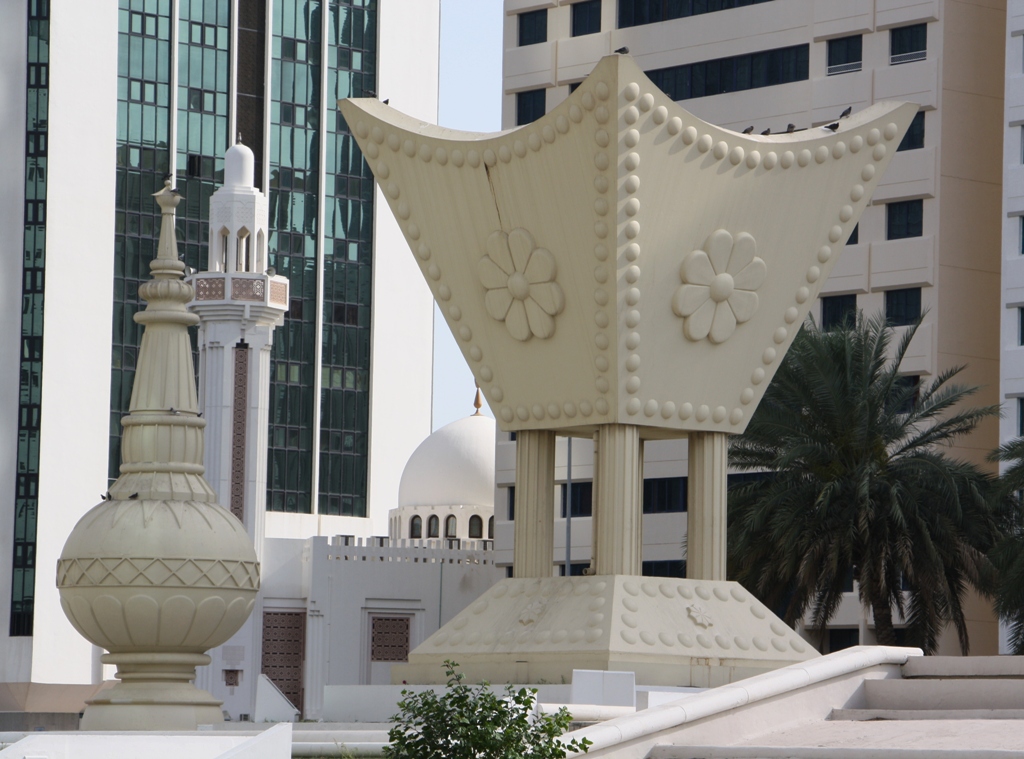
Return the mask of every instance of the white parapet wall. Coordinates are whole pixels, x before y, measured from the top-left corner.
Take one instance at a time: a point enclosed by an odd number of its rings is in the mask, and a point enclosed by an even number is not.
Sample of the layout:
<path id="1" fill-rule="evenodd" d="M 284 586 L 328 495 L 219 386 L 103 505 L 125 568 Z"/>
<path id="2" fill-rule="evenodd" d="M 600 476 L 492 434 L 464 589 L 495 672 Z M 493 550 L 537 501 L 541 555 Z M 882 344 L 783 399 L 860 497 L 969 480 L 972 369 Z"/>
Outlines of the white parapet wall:
<path id="1" fill-rule="evenodd" d="M 239 759 L 289 759 L 292 755 L 292 730 L 290 724 L 284 723 L 261 732 L 252 731 L 244 733 L 212 732 L 203 731 L 187 733 L 147 732 L 121 733 L 92 732 L 88 733 L 56 733 L 31 735 L 0 751 L 0 759 L 23 759 L 41 757 L 48 759 L 108 759 L 112 757 L 127 757 L 144 756 L 148 759 Z"/>

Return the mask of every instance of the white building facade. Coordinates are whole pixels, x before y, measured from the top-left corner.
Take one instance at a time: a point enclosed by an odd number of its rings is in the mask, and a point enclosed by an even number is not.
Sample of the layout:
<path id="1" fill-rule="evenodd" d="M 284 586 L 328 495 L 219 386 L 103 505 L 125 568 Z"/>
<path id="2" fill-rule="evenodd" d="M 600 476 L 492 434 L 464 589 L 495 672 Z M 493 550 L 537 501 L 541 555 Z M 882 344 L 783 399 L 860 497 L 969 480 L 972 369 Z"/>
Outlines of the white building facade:
<path id="1" fill-rule="evenodd" d="M 1003 143 L 1004 176 L 1002 204 L 1002 278 L 1000 364 L 1000 398 L 1006 412 L 1000 421 L 1000 445 L 1024 435 L 1024 2 L 1009 0 L 1006 5 L 1004 138 Z M 1000 626 L 1000 653 L 1010 653 L 1006 628 Z"/>
<path id="2" fill-rule="evenodd" d="M 602 57 L 625 47 L 653 81 L 681 105 L 708 122 L 740 131 L 752 126 L 756 133 L 817 127 L 837 120 L 845 109 L 859 110 L 883 99 L 918 102 L 920 112 L 847 245 L 811 314 L 827 328 L 859 309 L 869 315 L 882 312 L 898 326 L 926 314 L 902 368 L 910 383 L 928 380 L 951 366 L 966 364 L 960 380 L 983 388 L 972 400 L 980 405 L 997 402 L 1000 352 L 995 340 L 1000 270 L 997 211 L 1002 178 L 997 121 L 1002 110 L 1004 11 L 999 2 L 989 8 L 948 0 L 722 0 L 716 2 L 625 0 L 504 0 L 503 128 L 528 123 L 564 100 Z M 686 441 L 648 441 L 644 448 L 644 573 L 682 575 L 686 524 Z M 577 439 L 573 444 L 574 520 L 571 530 L 571 561 L 580 572 L 590 561 L 589 487 L 593 472 L 591 441 Z M 499 432 L 497 460 L 496 548 L 499 564 L 511 564 L 514 499 L 515 445 Z M 871 617 L 865 618 L 852 590 L 825 638 L 824 650 L 873 641 Z M 972 653 L 996 653 L 996 623 L 986 603 L 970 603 Z M 991 420 L 952 454 L 980 463 L 997 443 L 997 423 Z M 556 563 L 565 556 L 566 531 L 556 492 Z M 565 441 L 559 441 L 556 475 L 563 493 L 567 471 Z M 1020 71 L 1020 44 L 1007 57 Z"/>
<path id="3" fill-rule="evenodd" d="M 132 319 L 159 233 L 158 211 L 150 196 L 170 173 L 183 196 L 178 226 L 179 248 L 188 266 L 205 270 L 218 241 L 209 239 L 208 200 L 223 180 L 223 155 L 239 134 L 254 153 L 255 184 L 269 205 L 264 258 L 251 260 L 255 272 L 271 267 L 290 284 L 286 315 L 269 362 L 271 390 L 266 433 L 266 535 L 306 539 L 313 535 L 385 535 L 404 462 L 431 428 L 432 302 L 393 218 L 380 198 L 336 108 L 337 98 L 381 93 L 413 115 L 436 122 L 439 0 L 231 0 L 132 0 L 99 6 L 62 0 L 1 0 L 0 141 L 0 249 L 15 271 L 4 283 L 7 329 L 0 347 L 0 610 L 0 682 L 88 684 L 103 680 L 98 651 L 75 634 L 61 611 L 54 582 L 55 562 L 70 529 L 116 476 L 120 453 L 120 418 L 127 409 L 141 330 Z"/>

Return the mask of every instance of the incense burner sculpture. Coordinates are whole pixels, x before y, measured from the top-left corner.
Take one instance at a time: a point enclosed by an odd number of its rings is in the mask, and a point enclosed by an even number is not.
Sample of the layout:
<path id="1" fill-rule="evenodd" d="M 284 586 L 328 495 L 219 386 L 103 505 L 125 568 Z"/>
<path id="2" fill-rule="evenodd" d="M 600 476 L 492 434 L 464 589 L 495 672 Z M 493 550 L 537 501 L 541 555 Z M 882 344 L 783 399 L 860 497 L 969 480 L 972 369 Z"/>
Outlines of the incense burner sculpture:
<path id="1" fill-rule="evenodd" d="M 184 306 L 194 298 L 193 286 L 182 281 L 184 264 L 179 261 L 175 242 L 174 211 L 181 198 L 168 184 L 155 197 L 163 212 L 158 255 L 149 265 L 155 278 L 138 288 L 147 305 L 134 319 L 145 326 L 128 416 L 123 419 L 121 474 L 99 505 L 86 513 L 71 532 L 58 562 L 57 581 L 63 610 L 75 629 L 92 643 L 107 650 L 103 663 L 116 664 L 119 683 L 87 703 L 82 722 L 82 730 L 194 730 L 198 724 L 222 722 L 221 702 L 195 687 L 196 666 L 211 662 L 205 651 L 226 642 L 243 624 L 254 606 L 260 581 L 259 566 L 252 542 L 241 522 L 217 502 L 216 495 L 203 477 L 204 419 L 200 418 L 188 327 L 200 320 Z"/>
<path id="2" fill-rule="evenodd" d="M 660 665 L 689 658 L 693 673 L 710 661 L 726 679 L 814 655 L 800 638 L 725 576 L 726 436 L 742 433 L 917 111 L 913 104 L 879 103 L 830 127 L 772 136 L 743 135 L 702 122 L 665 96 L 626 55 L 607 56 L 568 99 L 533 124 L 498 134 L 458 133 L 416 121 L 375 100 L 341 100 L 340 107 L 411 247 L 430 289 L 503 430 L 517 432 L 514 574 L 480 600 L 487 612 L 466 610 L 410 655 L 410 664 L 393 675 L 413 682 L 449 655 L 470 673 L 499 681 L 560 677 L 574 666 L 633 668 L 651 681 L 681 682 Z M 686 436 L 689 440 L 687 581 L 640 580 L 643 441 Z M 592 578 L 553 578 L 554 434 L 594 437 L 595 457 Z"/>

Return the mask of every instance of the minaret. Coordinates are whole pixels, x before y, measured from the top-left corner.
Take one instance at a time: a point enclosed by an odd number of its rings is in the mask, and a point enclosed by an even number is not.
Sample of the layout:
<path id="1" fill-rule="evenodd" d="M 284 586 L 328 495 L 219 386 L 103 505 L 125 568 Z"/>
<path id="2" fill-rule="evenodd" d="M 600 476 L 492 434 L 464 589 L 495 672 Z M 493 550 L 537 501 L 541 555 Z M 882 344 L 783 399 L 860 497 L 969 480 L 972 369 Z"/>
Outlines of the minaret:
<path id="1" fill-rule="evenodd" d="M 198 338 L 199 360 L 199 406 L 207 422 L 205 460 L 206 476 L 220 503 L 242 521 L 261 560 L 264 536 L 270 367 L 273 330 L 282 323 L 289 301 L 289 280 L 267 268 L 268 205 L 266 196 L 254 187 L 254 160 L 252 150 L 238 142 L 225 155 L 224 185 L 211 196 L 209 214 L 209 270 L 190 277 L 196 293 L 188 308 L 200 317 Z M 211 651 L 212 665 L 200 669 L 197 682 L 225 701 L 224 709 L 235 719 L 254 712 L 256 682 L 260 673 L 262 630 L 262 601 L 260 597 L 251 617 L 237 634 L 221 648 Z"/>

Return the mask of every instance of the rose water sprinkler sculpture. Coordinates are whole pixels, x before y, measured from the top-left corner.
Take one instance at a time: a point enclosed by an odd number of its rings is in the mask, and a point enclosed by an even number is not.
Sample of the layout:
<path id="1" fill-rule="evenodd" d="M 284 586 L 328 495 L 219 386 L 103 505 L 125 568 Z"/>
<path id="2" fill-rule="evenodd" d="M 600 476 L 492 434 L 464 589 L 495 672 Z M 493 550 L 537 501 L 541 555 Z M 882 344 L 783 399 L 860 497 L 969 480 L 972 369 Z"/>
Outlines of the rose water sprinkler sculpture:
<path id="1" fill-rule="evenodd" d="M 916 112 L 914 104 L 881 103 L 840 122 L 839 128 L 769 136 L 743 135 L 702 122 L 662 94 L 627 55 L 607 56 L 568 99 L 531 125 L 494 135 L 458 133 L 413 120 L 374 100 L 341 100 L 340 107 L 404 233 L 439 306 L 503 429 L 518 432 L 514 570 L 516 578 L 551 578 L 553 566 L 554 434 L 595 437 L 593 574 L 620 581 L 622 575 L 640 575 L 643 439 L 690 437 L 688 576 L 694 580 L 725 581 L 726 438 L 746 425 Z M 456 658 L 466 667 L 474 654 L 459 651 Z M 693 626 L 693 616 L 681 613 L 679 624 Z M 715 656 L 726 650 L 716 644 L 703 655 Z M 651 653 L 661 644 L 655 629 Z"/>
<path id="2" fill-rule="evenodd" d="M 195 667 L 211 661 L 204 652 L 228 640 L 251 613 L 259 586 L 259 567 L 253 546 L 241 522 L 217 503 L 215 494 L 203 477 L 203 429 L 206 423 L 199 414 L 188 328 L 199 320 L 184 307 L 193 297 L 193 287 L 181 280 L 184 266 L 178 259 L 174 229 L 174 211 L 181 198 L 167 184 L 155 197 L 163 213 L 158 255 L 150 264 L 154 278 L 138 289 L 148 306 L 134 318 L 145 326 L 130 407 L 123 423 L 121 474 L 102 503 L 86 513 L 71 532 L 58 563 L 57 580 L 63 610 L 75 628 L 91 642 L 108 650 L 102 661 L 116 665 L 119 683 L 87 704 L 81 728 L 91 730 L 194 730 L 198 724 L 222 722 L 221 702 L 194 687 Z"/>

